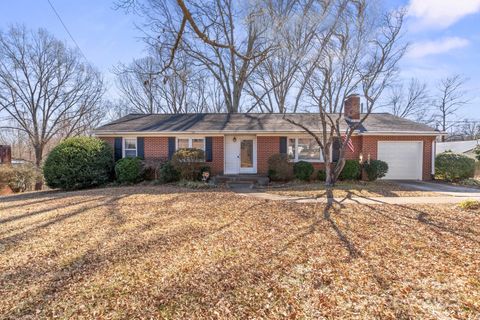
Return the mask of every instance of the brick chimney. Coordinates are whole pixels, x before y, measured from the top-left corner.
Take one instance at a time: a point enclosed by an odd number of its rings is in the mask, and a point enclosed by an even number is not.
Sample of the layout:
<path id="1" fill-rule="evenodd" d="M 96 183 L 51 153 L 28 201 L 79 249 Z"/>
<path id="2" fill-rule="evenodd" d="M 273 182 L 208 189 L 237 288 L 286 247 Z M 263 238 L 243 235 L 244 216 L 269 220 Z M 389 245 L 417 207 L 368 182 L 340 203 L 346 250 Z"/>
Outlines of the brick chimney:
<path id="1" fill-rule="evenodd" d="M 0 164 L 10 164 L 11 162 L 11 147 L 6 145 L 0 145 Z"/>
<path id="2" fill-rule="evenodd" d="M 344 102 L 345 103 L 344 108 L 344 114 L 345 118 L 347 118 L 351 120 L 360 120 L 360 96 L 356 94 L 352 94 L 348 96 Z"/>

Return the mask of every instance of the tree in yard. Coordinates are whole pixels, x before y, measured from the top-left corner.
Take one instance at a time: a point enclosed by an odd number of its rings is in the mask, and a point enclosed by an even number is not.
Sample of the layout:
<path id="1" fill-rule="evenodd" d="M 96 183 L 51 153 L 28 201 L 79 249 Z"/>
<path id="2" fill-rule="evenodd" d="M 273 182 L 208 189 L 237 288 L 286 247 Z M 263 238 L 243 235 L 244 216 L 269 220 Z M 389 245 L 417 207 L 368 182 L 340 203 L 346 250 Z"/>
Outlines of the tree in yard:
<path id="1" fill-rule="evenodd" d="M 247 80 L 268 54 L 270 48 L 268 38 L 271 34 L 267 32 L 265 20 L 269 19 L 266 1 L 260 1 L 247 4 L 230 0 L 212 0 L 199 3 L 190 0 L 187 4 L 183 1 L 157 0 L 147 0 L 143 1 L 120 1 L 119 6 L 128 7 L 137 4 L 140 12 L 144 15 L 147 21 L 147 29 L 152 35 L 147 37 L 147 41 L 153 48 L 160 47 L 167 50 L 171 53 L 165 57 L 164 63 L 157 74 L 163 74 L 174 65 L 179 55 L 187 54 L 197 68 L 207 72 L 217 83 L 220 87 L 227 112 L 233 113 L 239 112 L 242 96 Z"/>
<path id="2" fill-rule="evenodd" d="M 386 102 L 390 112 L 394 115 L 399 117 L 411 119 L 415 121 L 426 123 L 432 122 L 432 120 L 429 116 L 430 99 L 426 83 L 421 83 L 417 78 L 411 78 L 406 89 L 402 82 L 401 84 L 394 83 L 391 87 L 390 94 Z"/>
<path id="3" fill-rule="evenodd" d="M 315 48 L 314 44 L 316 35 L 321 30 L 334 2 L 308 1 L 300 1 L 272 2 L 269 6 L 271 20 L 266 22 L 272 36 L 272 49 L 270 53 L 254 72 L 247 82 L 247 93 L 253 98 L 254 102 L 247 112 L 252 110 L 259 109 L 263 112 L 276 112 L 283 113 L 295 111 L 289 109 L 288 99 L 292 96 L 296 86 L 298 86 L 299 74 L 304 63 Z"/>
<path id="4" fill-rule="evenodd" d="M 399 42 L 404 16 L 404 11 L 398 11 L 387 13 L 382 17 L 377 14 L 369 1 L 339 1 L 334 14 L 336 21 L 331 24 L 331 28 L 318 35 L 317 40 L 319 55 L 308 65 L 302 70 L 302 74 L 307 77 L 304 82 L 305 95 L 303 102 L 317 109 L 318 115 L 318 122 L 314 125 L 303 123 L 296 118 L 285 115 L 285 120 L 302 128 L 315 139 L 320 147 L 325 163 L 331 163 L 331 149 L 336 140 L 339 144 L 339 157 L 336 163 L 326 166 L 326 184 L 330 186 L 334 185 L 340 174 L 345 164 L 345 149 L 354 131 L 360 127 L 370 114 L 383 91 L 391 82 L 397 70 L 397 64 L 407 48 Z M 362 112 L 356 120 L 349 120 L 344 117 L 345 100 L 355 93 L 360 93 L 365 99 L 365 105 Z"/>
<path id="5" fill-rule="evenodd" d="M 23 27 L 11 27 L 7 32 L 0 33 L 0 111 L 6 115 L 2 127 L 24 132 L 35 154 L 35 163 L 37 167 L 41 166 L 46 146 L 57 137 L 67 137 L 84 133 L 97 125 L 102 118 L 101 99 L 104 92 L 103 82 L 99 73 L 87 63 L 81 62 L 81 57 L 78 51 L 67 48 L 64 43 L 56 39 L 46 31 L 41 29 L 35 32 L 28 31 Z"/>
<path id="6" fill-rule="evenodd" d="M 446 132 L 448 130 L 455 124 L 450 121 L 460 107 L 468 103 L 469 100 L 466 96 L 465 86 L 467 79 L 459 75 L 453 75 L 440 80 L 437 91 L 439 91 L 434 101 L 434 105 L 436 121 L 442 131 Z M 445 136 L 442 135 L 442 141 L 445 141 Z"/>

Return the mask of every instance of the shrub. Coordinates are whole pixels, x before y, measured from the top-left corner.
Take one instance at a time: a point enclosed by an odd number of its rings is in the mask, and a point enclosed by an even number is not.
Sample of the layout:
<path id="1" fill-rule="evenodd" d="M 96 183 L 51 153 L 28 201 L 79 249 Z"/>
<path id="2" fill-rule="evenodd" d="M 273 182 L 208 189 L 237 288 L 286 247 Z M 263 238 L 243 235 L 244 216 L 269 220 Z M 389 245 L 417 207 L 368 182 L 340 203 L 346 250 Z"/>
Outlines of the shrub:
<path id="1" fill-rule="evenodd" d="M 480 202 L 476 200 L 473 200 L 470 199 L 460 202 L 458 206 L 462 209 L 467 210 L 475 210 L 480 209 Z"/>
<path id="2" fill-rule="evenodd" d="M 473 187 L 480 187 L 480 180 L 479 180 L 472 178 L 467 178 L 469 179 L 461 180 L 459 183 L 464 186 Z"/>
<path id="3" fill-rule="evenodd" d="M 326 181 L 326 171 L 324 170 L 318 170 L 317 175 L 317 179 L 320 181 Z"/>
<path id="4" fill-rule="evenodd" d="M 191 181 L 198 180 L 200 175 L 201 175 L 200 170 L 204 165 L 205 154 L 203 150 L 194 148 L 182 148 L 175 152 L 172 158 L 172 163 L 175 169 L 179 172 L 181 179 L 187 180 Z"/>
<path id="5" fill-rule="evenodd" d="M 363 164 L 363 167 L 367 175 L 369 181 L 373 181 L 378 179 L 384 177 L 388 171 L 388 165 L 386 162 L 379 160 L 370 160 L 368 163 L 368 161 Z"/>
<path id="6" fill-rule="evenodd" d="M 268 160 L 268 174 L 269 178 L 273 181 L 287 181 L 293 179 L 293 170 L 292 165 L 289 161 L 287 154 L 273 154 Z"/>
<path id="7" fill-rule="evenodd" d="M 144 176 L 145 180 L 158 180 L 160 175 L 160 171 L 161 167 L 169 160 L 166 158 L 161 158 L 157 159 L 147 159 L 143 161 L 144 172 Z"/>
<path id="8" fill-rule="evenodd" d="M 114 166 L 113 151 L 109 144 L 99 139 L 88 137 L 76 137 L 64 140 L 51 151 L 46 160 L 43 169 L 44 178 L 48 186 L 52 188 L 59 188 L 69 190 L 86 188 L 101 185 L 111 180 L 112 176 L 112 170 Z"/>
<path id="9" fill-rule="evenodd" d="M 480 161 L 480 146 L 476 146 L 478 147 L 475 147 L 474 152 L 475 154 L 475 158 Z"/>
<path id="10" fill-rule="evenodd" d="M 475 170 L 475 160 L 463 155 L 450 152 L 444 152 L 436 156 L 435 163 L 435 178 L 448 181 L 456 181 L 473 177 Z"/>
<path id="11" fill-rule="evenodd" d="M 194 181 L 180 180 L 177 184 L 177 186 L 192 189 L 198 189 L 215 188 L 216 186 L 212 184 L 207 183 L 200 181 Z"/>
<path id="12" fill-rule="evenodd" d="M 339 176 L 340 181 L 341 180 L 358 180 L 360 177 L 361 171 L 361 167 L 360 163 L 356 160 L 346 160 L 345 164 Z"/>
<path id="13" fill-rule="evenodd" d="M 125 158 L 121 159 L 116 163 L 115 168 L 115 174 L 117 182 L 122 183 L 137 183 L 143 180 L 144 176 L 144 170 L 143 163 L 141 159 L 137 157 L 133 158 Z"/>
<path id="14" fill-rule="evenodd" d="M 180 176 L 178 172 L 174 167 L 170 161 L 165 162 L 160 168 L 159 173 L 159 178 L 160 182 L 165 183 L 174 182 L 179 180 Z"/>
<path id="15" fill-rule="evenodd" d="M 295 162 L 293 169 L 294 174 L 296 178 L 301 180 L 308 181 L 311 177 L 314 171 L 314 168 L 312 164 L 308 162 L 304 161 L 300 161 L 296 163 Z"/>
<path id="16" fill-rule="evenodd" d="M 24 192 L 30 190 L 34 190 L 35 183 L 42 178 L 41 174 L 37 168 L 32 164 L 27 163 L 19 165 L 11 166 L 6 166 L 0 170 L 6 171 L 7 179 L 5 182 L 11 189 L 14 192 Z M 4 180 L 1 177 L 0 180 Z"/>

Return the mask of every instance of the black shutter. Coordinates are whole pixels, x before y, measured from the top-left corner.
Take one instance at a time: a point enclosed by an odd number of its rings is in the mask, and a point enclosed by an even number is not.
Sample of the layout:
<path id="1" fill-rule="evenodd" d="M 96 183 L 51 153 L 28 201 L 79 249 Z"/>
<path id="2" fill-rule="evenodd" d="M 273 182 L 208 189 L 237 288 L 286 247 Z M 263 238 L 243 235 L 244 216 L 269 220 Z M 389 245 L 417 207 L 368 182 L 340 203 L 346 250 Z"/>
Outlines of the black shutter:
<path id="1" fill-rule="evenodd" d="M 142 159 L 144 159 L 144 138 L 142 137 L 137 137 L 137 156 Z"/>
<path id="2" fill-rule="evenodd" d="M 114 157 L 115 161 L 117 161 L 121 159 L 123 154 L 122 149 L 122 137 L 115 137 L 114 146 Z"/>
<path id="3" fill-rule="evenodd" d="M 339 138 L 334 138 L 332 145 L 332 162 L 336 162 L 339 160 L 340 152 L 341 142 Z"/>
<path id="4" fill-rule="evenodd" d="M 213 141 L 212 137 L 206 137 L 205 140 L 205 161 L 207 162 L 211 162 L 213 159 Z"/>
<path id="5" fill-rule="evenodd" d="M 175 152 L 176 146 L 175 137 L 168 137 L 168 157 L 170 160 Z"/>
<path id="6" fill-rule="evenodd" d="M 280 137 L 279 153 L 282 154 L 287 154 L 287 137 Z"/>

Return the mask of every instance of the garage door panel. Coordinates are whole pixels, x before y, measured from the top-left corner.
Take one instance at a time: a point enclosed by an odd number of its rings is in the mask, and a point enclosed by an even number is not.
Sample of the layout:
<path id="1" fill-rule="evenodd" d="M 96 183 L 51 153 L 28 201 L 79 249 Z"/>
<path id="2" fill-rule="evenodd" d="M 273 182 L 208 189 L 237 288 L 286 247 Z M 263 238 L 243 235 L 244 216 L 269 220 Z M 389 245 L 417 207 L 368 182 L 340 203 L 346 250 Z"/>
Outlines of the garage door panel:
<path id="1" fill-rule="evenodd" d="M 378 142 L 377 155 L 377 159 L 384 161 L 388 164 L 389 168 L 388 172 L 384 179 L 397 179 L 422 180 L 423 149 L 423 143 L 420 141 L 401 141 L 396 142 L 386 141 L 384 142 Z"/>

